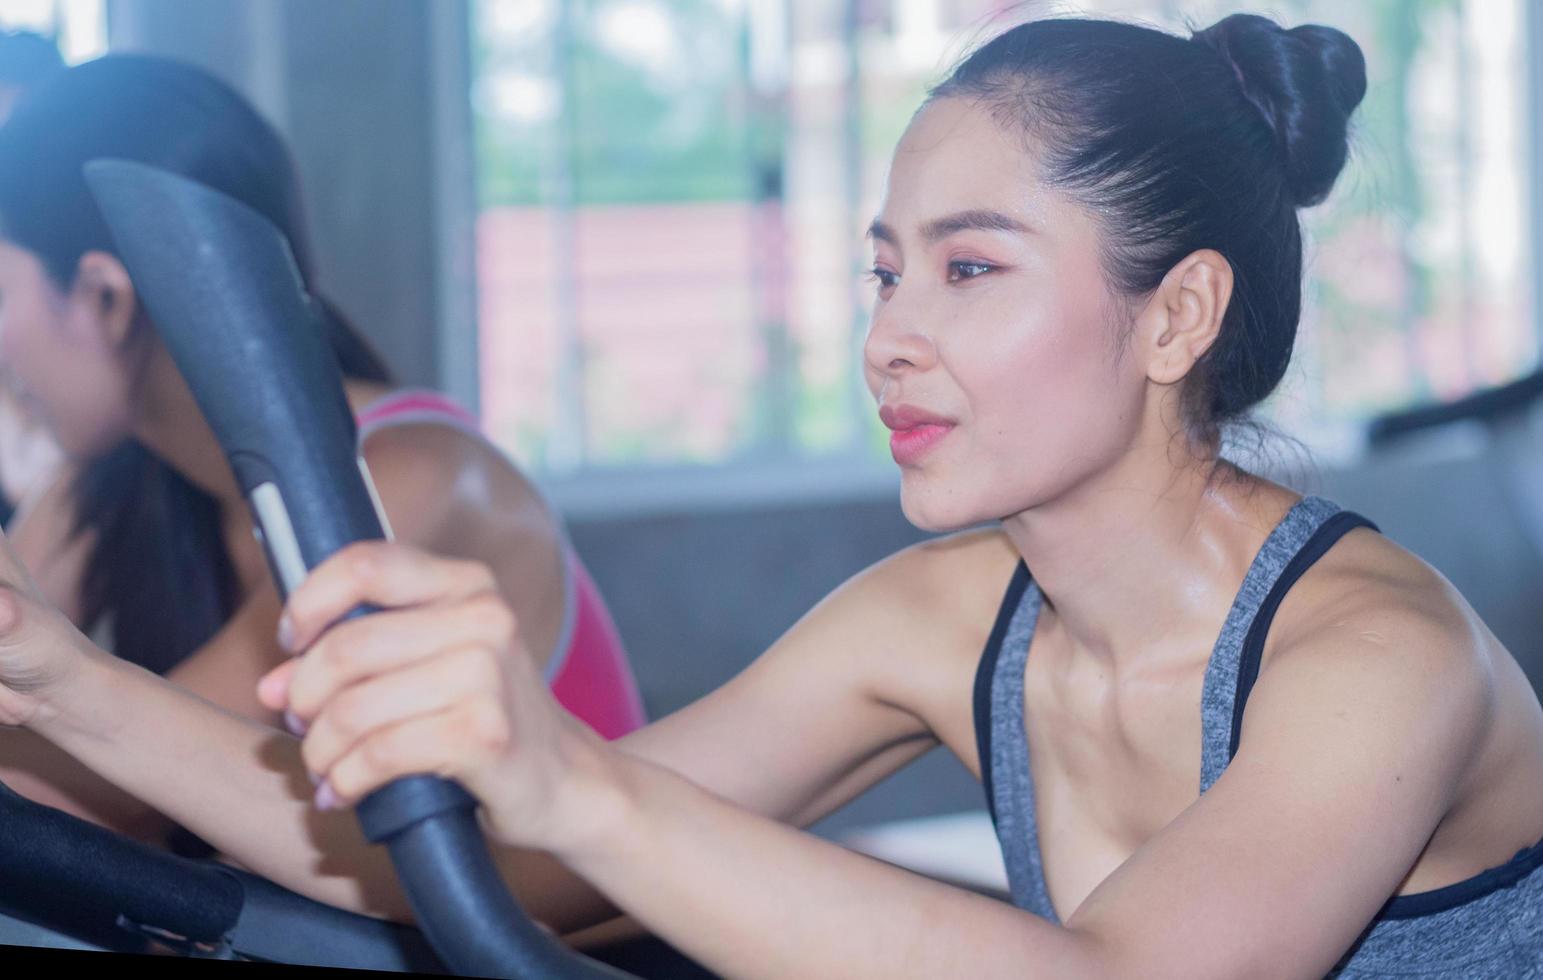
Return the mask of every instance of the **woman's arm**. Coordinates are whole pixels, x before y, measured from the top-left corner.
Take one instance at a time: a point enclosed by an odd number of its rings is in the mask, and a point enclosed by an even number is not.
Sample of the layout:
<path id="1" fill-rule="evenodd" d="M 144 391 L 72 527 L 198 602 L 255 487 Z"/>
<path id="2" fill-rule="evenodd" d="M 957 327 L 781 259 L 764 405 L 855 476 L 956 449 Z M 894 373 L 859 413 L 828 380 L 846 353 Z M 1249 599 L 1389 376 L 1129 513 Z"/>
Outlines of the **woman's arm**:
<path id="1" fill-rule="evenodd" d="M 733 977 L 832 976 L 857 977 L 1320 977 L 1329 971 L 1407 875 L 1451 801 L 1451 794 L 1484 724 L 1484 678 L 1432 644 L 1465 641 L 1411 613 L 1396 652 L 1358 650 L 1355 640 L 1294 651 L 1250 700 L 1243 750 L 1211 791 L 1116 870 L 1059 928 L 1026 913 L 883 866 L 749 814 L 657 770 L 631 763 L 611 790 L 608 818 L 583 838 L 566 840 L 556 853 L 646 926 L 705 964 Z"/>
<path id="2" fill-rule="evenodd" d="M 6 564 L 0 596 L 7 614 L 0 626 L 0 723 L 29 726 L 116 785 L 131 787 L 138 796 L 254 871 L 320 901 L 404 920 L 411 917 L 382 851 L 364 844 L 351 813 L 316 813 L 294 738 L 225 712 L 146 672 L 100 652 L 36 596 L 19 566 Z M 862 573 L 815 609 L 745 673 L 701 702 L 616 744 L 619 749 L 698 783 L 748 809 L 813 821 L 932 745 L 923 723 L 870 686 L 874 662 L 901 663 L 921 651 L 930 658 L 944 641 L 916 603 L 899 603 L 901 613 L 879 616 L 875 609 L 893 606 L 893 581 L 914 582 L 914 566 L 931 561 L 915 548 Z M 528 909 L 564 932 L 604 920 L 615 908 L 547 855 L 499 847 L 496 860 Z M 418 643 L 383 614 L 353 623 L 392 647 Z M 450 635 L 461 616 L 452 614 L 424 642 Z M 416 554 L 402 546 L 374 546 L 391 554 Z M 778 727 L 790 712 L 802 715 L 799 725 Z M 431 580 L 420 599 L 429 602 L 438 583 Z M 812 691 L 806 684 L 811 676 L 823 679 Z"/>
<path id="3" fill-rule="evenodd" d="M 551 657 L 562 616 L 563 570 L 558 532 L 534 490 L 508 465 L 479 454 L 473 442 L 442 426 L 402 426 L 376 434 L 365 448 L 383 504 L 401 540 L 457 557 L 478 558 L 495 555 L 499 592 L 533 627 L 524 638 L 529 648 Z M 118 788 L 33 733 L 19 731 L 0 734 L 0 780 L 24 796 L 145 841 L 162 842 L 173 823 L 153 806 Z M 258 680 L 288 656 L 274 637 L 282 604 L 274 587 L 265 579 L 213 637 L 165 675 L 171 682 L 235 714 L 274 727 L 281 718 L 259 703 L 255 693 Z M 16 554 L 31 571 L 44 599 L 78 620 L 80 579 L 89 553 L 90 535 L 74 536 L 68 482 L 61 479 L 19 518 L 13 534 Z"/>
<path id="4" fill-rule="evenodd" d="M 194 696 L 189 699 L 150 674 L 92 650 L 79 671 L 83 725 L 72 726 L 66 711 L 55 745 L 33 730 L 0 728 L 0 782 L 30 798 L 142 840 L 161 842 L 176 819 L 226 853 L 303 892 L 338 905 L 399 918 L 411 917 L 387 861 L 358 835 L 352 819 L 316 819 L 294 742 L 270 729 L 279 717 L 256 699 L 256 681 L 289 655 L 274 638 L 281 604 L 271 584 L 264 582 L 210 641 L 167 674 L 167 680 Z M 410 427 L 411 439 L 383 432 L 365 449 L 383 502 L 402 538 L 456 550 L 466 542 L 515 553 L 499 567 L 501 592 L 562 603 L 562 582 L 547 565 L 557 565 L 556 531 L 529 485 L 477 472 L 481 462 L 426 438 L 425 427 Z M 74 536 L 68 481 L 62 478 L 17 517 L 13 555 L 31 576 L 8 562 L 12 584 L 27 583 L 20 597 L 39 630 L 84 650 L 86 644 L 48 606 L 79 616 L 79 584 L 89 552 L 90 533 Z M 530 890 L 550 879 L 572 878 L 545 855 L 510 856 L 509 865 Z M 269 848 L 280 860 L 269 866 L 252 855 Z M 79 759 L 60 747 L 79 746 Z M 242 802 L 232 808 L 226 792 Z M 109 721 L 112 728 L 88 734 Z"/>
<path id="5" fill-rule="evenodd" d="M 1216 786 L 1109 876 L 1060 928 L 1015 909 L 878 864 L 753 813 L 644 759 L 620 752 L 562 720 L 518 660 L 499 654 L 499 627 L 466 644 L 418 659 L 339 626 L 297 665 L 286 665 L 265 683 L 265 695 L 314 721 L 303 748 L 308 768 L 325 778 L 324 802 L 347 805 L 389 778 L 426 770 L 456 777 L 483 799 L 488 825 L 504 841 L 549 850 L 652 930 L 714 970 L 737 977 L 834 976 L 1318 977 L 1329 970 L 1401 884 L 1450 806 L 1461 775 L 1490 724 L 1490 679 L 1473 633 L 1418 606 L 1383 600 L 1337 611 L 1333 624 L 1275 652 L 1250 701 L 1241 750 Z M 316 590 L 297 593 L 289 606 L 301 644 L 331 619 L 326 614 L 360 600 L 401 603 L 379 569 L 348 576 L 318 575 Z M 814 712 L 802 711 L 775 720 L 779 732 L 795 732 Z M 431 676 L 445 681 L 433 699 L 416 696 Z"/>

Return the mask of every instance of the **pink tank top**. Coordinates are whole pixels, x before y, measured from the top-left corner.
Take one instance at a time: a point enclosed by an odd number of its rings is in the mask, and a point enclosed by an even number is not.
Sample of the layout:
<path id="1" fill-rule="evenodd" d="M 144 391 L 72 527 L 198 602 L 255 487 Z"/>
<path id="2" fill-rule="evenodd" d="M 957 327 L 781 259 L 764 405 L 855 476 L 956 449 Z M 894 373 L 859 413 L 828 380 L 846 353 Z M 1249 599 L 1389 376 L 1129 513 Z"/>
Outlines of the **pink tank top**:
<path id="1" fill-rule="evenodd" d="M 646 724 L 641 698 L 617 630 L 598 589 L 564 534 L 564 618 L 554 656 L 547 662 L 546 680 L 559 703 L 607 739 L 615 739 Z M 396 392 L 372 403 L 357 415 L 361 446 L 367 436 L 388 426 L 421 422 L 447 424 L 482 440 L 478 421 L 472 413 L 440 393 L 419 389 Z"/>

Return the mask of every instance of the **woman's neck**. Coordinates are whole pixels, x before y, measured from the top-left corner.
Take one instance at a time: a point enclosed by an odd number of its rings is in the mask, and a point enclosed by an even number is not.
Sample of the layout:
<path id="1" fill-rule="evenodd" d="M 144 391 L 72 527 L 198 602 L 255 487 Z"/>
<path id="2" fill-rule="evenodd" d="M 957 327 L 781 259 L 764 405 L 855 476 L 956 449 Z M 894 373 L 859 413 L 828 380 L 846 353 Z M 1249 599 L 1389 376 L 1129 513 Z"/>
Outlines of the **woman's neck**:
<path id="1" fill-rule="evenodd" d="M 134 437 L 191 483 L 215 499 L 224 515 L 246 515 L 244 497 L 222 449 L 187 386 L 167 357 L 162 357 L 151 366 L 133 429 Z M 345 380 L 345 393 L 352 409 L 356 414 L 367 404 L 390 390 L 385 385 Z"/>
<path id="2" fill-rule="evenodd" d="M 217 439 L 169 356 L 162 349 L 151 356 L 141 388 L 133 425 L 133 436 L 186 480 L 215 499 L 223 514 L 235 513 L 244 503 L 240 489 Z"/>
<path id="3" fill-rule="evenodd" d="M 1107 660 L 1112 668 L 1152 657 L 1159 648 L 1185 657 L 1209 651 L 1209 641 L 1196 649 L 1200 636 L 1213 636 L 1225 618 L 1253 558 L 1297 496 L 1286 489 L 1237 470 L 1214 457 L 1191 456 L 1175 471 L 1166 446 L 1132 454 L 1115 469 L 1064 497 L 1005 519 L 1004 529 L 1028 565 L 1058 627 L 1077 652 Z"/>

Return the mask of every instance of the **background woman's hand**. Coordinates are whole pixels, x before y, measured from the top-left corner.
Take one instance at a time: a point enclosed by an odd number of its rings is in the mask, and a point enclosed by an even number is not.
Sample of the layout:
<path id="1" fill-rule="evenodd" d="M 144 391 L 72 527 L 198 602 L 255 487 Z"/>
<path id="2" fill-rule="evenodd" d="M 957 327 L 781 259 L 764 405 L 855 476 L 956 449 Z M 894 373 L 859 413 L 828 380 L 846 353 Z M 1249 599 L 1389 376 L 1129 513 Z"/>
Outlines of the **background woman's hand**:
<path id="1" fill-rule="evenodd" d="M 350 806 L 390 780 L 412 774 L 435 774 L 458 781 L 482 801 L 489 831 L 509 844 L 552 850 L 583 828 L 585 812 L 607 780 L 606 747 L 595 735 L 560 708 L 519 639 L 514 616 L 498 594 L 493 575 L 482 565 L 438 558 L 399 543 L 369 542 L 350 546 L 318 567 L 289 599 L 280 626 L 280 643 L 305 654 L 266 675 L 258 694 L 268 708 L 285 711 L 292 728 L 304 734 L 302 752 L 307 769 L 318 779 L 317 802 L 322 807 Z M 383 611 L 339 623 L 348 612 L 367 603 Z"/>

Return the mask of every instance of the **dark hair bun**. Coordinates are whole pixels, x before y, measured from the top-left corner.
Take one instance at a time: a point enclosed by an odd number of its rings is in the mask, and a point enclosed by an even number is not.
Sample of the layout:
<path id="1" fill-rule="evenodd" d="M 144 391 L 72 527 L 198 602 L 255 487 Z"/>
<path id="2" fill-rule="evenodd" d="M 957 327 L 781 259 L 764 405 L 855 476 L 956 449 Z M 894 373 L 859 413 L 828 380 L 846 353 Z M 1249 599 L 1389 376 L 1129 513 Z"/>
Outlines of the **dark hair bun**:
<path id="1" fill-rule="evenodd" d="M 1347 134 L 1349 118 L 1366 92 L 1366 65 L 1360 47 L 1342 31 L 1319 25 L 1305 25 L 1287 30 L 1263 16 L 1236 13 L 1193 35 L 1194 40 L 1216 50 L 1231 66 L 1246 97 L 1265 116 L 1283 153 L 1287 184 L 1297 207 L 1315 205 L 1327 196 L 1344 165 L 1348 153 Z"/>

